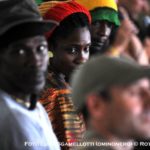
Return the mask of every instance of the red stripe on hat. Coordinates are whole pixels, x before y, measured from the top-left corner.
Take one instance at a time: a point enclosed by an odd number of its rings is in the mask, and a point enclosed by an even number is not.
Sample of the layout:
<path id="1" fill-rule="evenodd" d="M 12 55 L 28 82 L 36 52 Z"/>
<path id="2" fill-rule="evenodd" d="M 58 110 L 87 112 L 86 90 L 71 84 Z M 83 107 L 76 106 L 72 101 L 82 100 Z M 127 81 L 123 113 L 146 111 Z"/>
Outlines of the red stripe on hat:
<path id="1" fill-rule="evenodd" d="M 61 2 L 48 10 L 44 16 L 45 21 L 46 20 L 50 20 L 48 19 L 56 21 L 60 23 L 62 21 L 67 17 L 72 14 L 82 12 L 80 13 L 84 13 L 87 17 L 89 21 L 90 24 L 91 22 L 91 16 L 88 10 L 83 6 L 79 4 L 74 1 L 71 1 L 67 2 Z M 52 34 L 55 29 L 54 30 L 47 33 L 46 36 L 48 38 L 49 38 L 51 34 Z"/>

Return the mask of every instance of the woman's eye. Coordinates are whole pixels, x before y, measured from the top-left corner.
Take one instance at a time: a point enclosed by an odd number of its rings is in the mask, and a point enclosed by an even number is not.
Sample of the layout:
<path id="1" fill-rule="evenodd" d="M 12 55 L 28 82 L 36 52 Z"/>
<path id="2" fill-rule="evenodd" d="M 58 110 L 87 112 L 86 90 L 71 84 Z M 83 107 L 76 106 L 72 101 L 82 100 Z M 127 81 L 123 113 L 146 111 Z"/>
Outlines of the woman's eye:
<path id="1" fill-rule="evenodd" d="M 77 52 L 76 48 L 72 48 L 71 51 L 73 53 L 77 53 Z"/>
<path id="2" fill-rule="evenodd" d="M 74 47 L 70 48 L 67 49 L 68 53 L 73 54 L 77 54 L 78 52 L 76 48 Z"/>
<path id="3" fill-rule="evenodd" d="M 90 46 L 89 46 L 85 48 L 84 51 L 84 52 L 88 53 L 90 49 Z"/>

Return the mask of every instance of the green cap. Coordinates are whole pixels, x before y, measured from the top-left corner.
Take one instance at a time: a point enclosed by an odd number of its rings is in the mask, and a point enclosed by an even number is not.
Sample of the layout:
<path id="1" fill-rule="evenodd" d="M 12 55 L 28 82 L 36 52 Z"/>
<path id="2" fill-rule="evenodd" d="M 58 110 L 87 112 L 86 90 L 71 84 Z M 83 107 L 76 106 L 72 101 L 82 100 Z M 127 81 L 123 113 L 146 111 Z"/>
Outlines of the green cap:
<path id="1" fill-rule="evenodd" d="M 80 111 L 82 107 L 83 107 L 86 100 L 86 96 L 91 93 L 94 92 L 100 91 L 106 89 L 111 86 L 116 85 L 124 85 L 129 84 L 141 78 L 148 77 L 150 77 L 150 67 L 142 66 L 141 66 L 134 61 L 126 58 L 118 58 L 107 56 L 96 56 L 83 65 L 82 65 L 77 69 L 73 75 L 71 82 L 71 83 L 73 90 L 72 94 L 73 98 L 73 102 L 78 112 L 79 111 Z"/>
<path id="2" fill-rule="evenodd" d="M 90 12 L 92 18 L 92 22 L 99 21 L 107 21 L 112 23 L 117 26 L 120 26 L 120 22 L 118 14 L 118 12 L 112 9 L 108 8 L 97 8 L 91 11 Z"/>

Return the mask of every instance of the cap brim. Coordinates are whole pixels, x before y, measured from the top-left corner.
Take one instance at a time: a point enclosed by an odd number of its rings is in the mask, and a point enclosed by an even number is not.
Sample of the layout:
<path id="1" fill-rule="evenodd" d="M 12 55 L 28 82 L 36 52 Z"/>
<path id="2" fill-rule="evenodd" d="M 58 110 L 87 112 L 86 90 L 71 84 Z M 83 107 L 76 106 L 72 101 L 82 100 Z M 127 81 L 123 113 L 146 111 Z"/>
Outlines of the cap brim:
<path id="1" fill-rule="evenodd" d="M 104 90 L 110 87 L 115 86 L 129 85 L 141 79 L 146 78 L 150 78 L 150 67 L 143 67 L 143 66 L 140 68 L 138 68 L 123 75 L 121 73 L 119 77 L 116 76 L 116 74 L 113 74 L 111 75 L 112 77 L 110 82 L 108 79 L 108 83 L 104 84 L 103 82 L 101 86 L 101 84 L 92 89 L 91 92 L 95 92 Z M 103 81 L 106 82 L 107 82 L 107 81 Z M 113 79 L 115 80 L 112 80 Z"/>
<path id="2" fill-rule="evenodd" d="M 4 47 L 9 44 L 20 39 L 28 38 L 31 37 L 39 35 L 45 35 L 47 32 L 51 31 L 57 27 L 58 23 L 54 21 L 50 21 L 49 19 L 49 21 L 37 20 L 26 20 L 28 21 L 18 22 L 14 24 L 11 24 L 7 29 L 7 31 L 0 36 L 0 46 L 3 47 Z"/>
<path id="3" fill-rule="evenodd" d="M 42 21 L 38 20 L 40 21 L 34 20 L 36 21 L 31 20 L 33 21 L 27 21 L 16 25 L 25 24 L 31 24 L 32 26 L 36 26 L 36 28 L 38 28 L 44 33 L 48 32 L 48 31 L 52 30 L 58 26 L 60 24 L 56 21 L 50 20 L 40 20 Z"/>
<path id="4" fill-rule="evenodd" d="M 137 80 L 142 78 L 146 78 L 144 77 L 149 78 L 150 78 L 150 67 L 148 66 L 141 66 L 141 67 L 137 72 L 137 74 L 135 71 L 135 77 Z M 134 79 L 133 78 L 133 80 L 134 80 Z"/>
<path id="5" fill-rule="evenodd" d="M 51 30 L 52 30 L 58 26 L 60 24 L 58 22 L 50 20 L 46 21 L 42 21 L 36 22 L 32 22 L 33 24 L 37 24 L 37 27 L 38 25 L 41 30 L 42 28 L 43 33 L 45 33 Z"/>
<path id="6" fill-rule="evenodd" d="M 43 31 L 43 33 L 45 33 L 51 30 L 52 30 L 60 24 L 56 21 L 50 20 L 41 20 L 43 19 L 39 20 L 35 19 L 36 20 L 31 19 L 27 19 L 25 20 L 19 20 L 17 21 L 6 25 L 4 30 L 1 30 L 0 35 L 2 35 L 6 32 L 12 28 L 16 27 L 17 26 L 23 25 L 24 24 L 33 25 L 35 28 L 35 26 Z"/>
<path id="7" fill-rule="evenodd" d="M 119 85 L 127 84 L 125 85 L 130 84 L 137 81 L 138 80 L 142 79 L 143 78 L 150 78 L 150 67 L 146 66 L 148 67 L 141 66 L 141 67 L 129 72 L 124 76 L 121 78 L 121 76 L 119 81 L 119 78 L 117 82 L 116 80 L 114 84 L 117 85 L 118 85 L 121 84 Z"/>
<path id="8" fill-rule="evenodd" d="M 106 8 L 101 8 L 90 12 L 92 17 L 92 22 L 99 21 L 97 20 L 102 21 L 107 21 L 114 24 L 114 25 L 119 26 L 120 26 L 120 20 L 119 22 L 118 12 L 112 9 Z"/>

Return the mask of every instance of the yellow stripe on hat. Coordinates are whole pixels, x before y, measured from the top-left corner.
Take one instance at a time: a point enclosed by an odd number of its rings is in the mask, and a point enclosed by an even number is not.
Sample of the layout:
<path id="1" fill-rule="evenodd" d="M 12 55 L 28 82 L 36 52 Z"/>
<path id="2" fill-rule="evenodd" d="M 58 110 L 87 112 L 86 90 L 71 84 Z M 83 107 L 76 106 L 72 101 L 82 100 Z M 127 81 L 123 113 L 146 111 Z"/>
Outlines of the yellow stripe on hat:
<path id="1" fill-rule="evenodd" d="M 96 8 L 97 7 L 106 7 L 116 10 L 114 11 L 118 11 L 117 5 L 115 1 L 116 0 L 75 0 L 75 1 L 84 6 L 89 10 L 92 10 Z"/>
<path id="2" fill-rule="evenodd" d="M 53 7 L 58 4 L 58 3 L 71 1 L 72 0 L 67 0 L 65 1 L 53 1 L 43 2 L 38 8 L 42 16 L 52 7 Z"/>
<path id="3" fill-rule="evenodd" d="M 52 7 L 53 7 L 58 3 L 60 2 L 58 1 L 47 1 L 49 2 L 44 2 L 38 7 L 40 12 L 42 16 Z"/>

